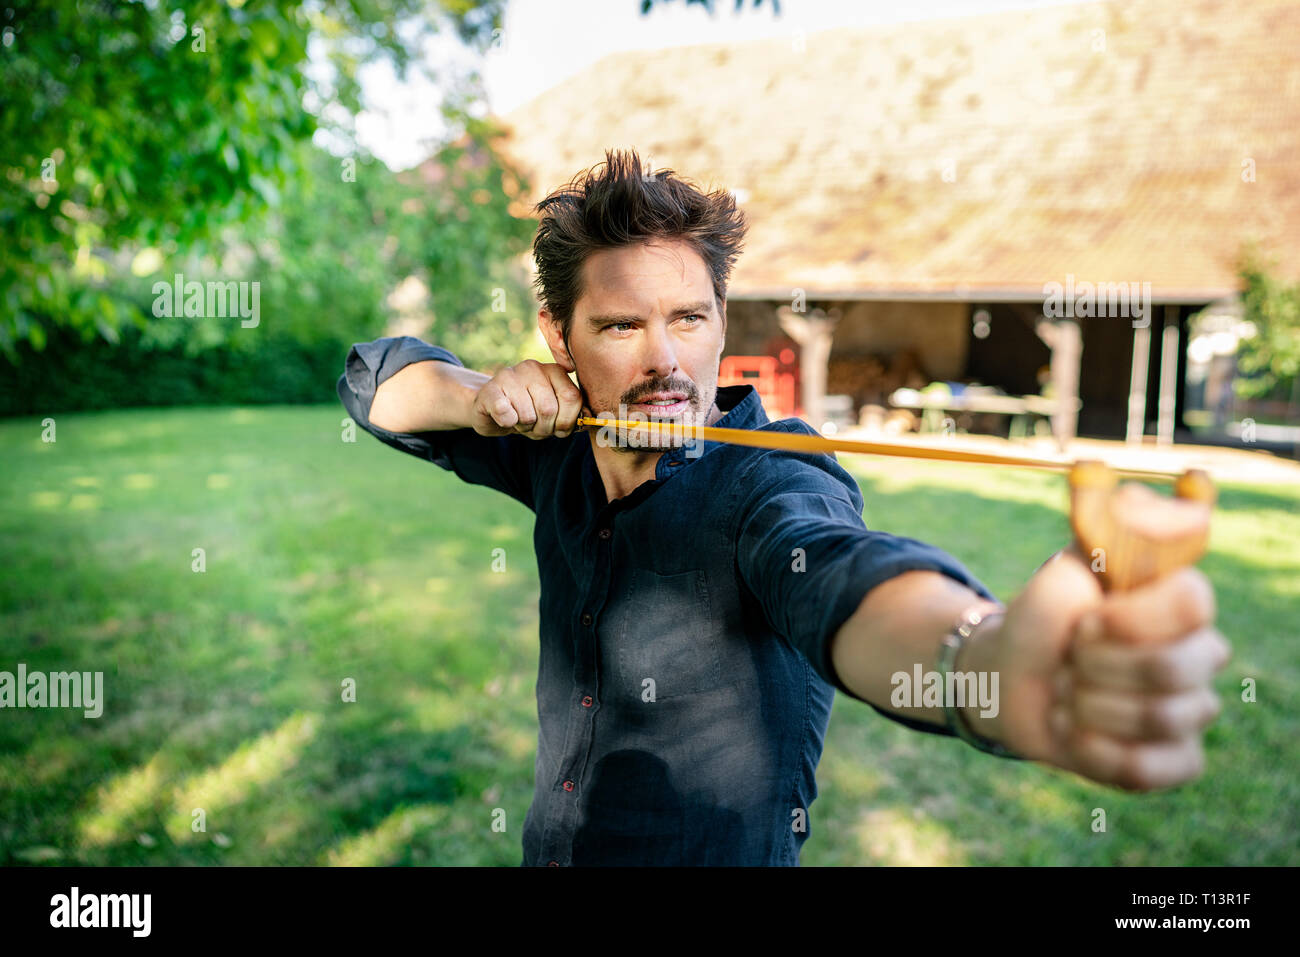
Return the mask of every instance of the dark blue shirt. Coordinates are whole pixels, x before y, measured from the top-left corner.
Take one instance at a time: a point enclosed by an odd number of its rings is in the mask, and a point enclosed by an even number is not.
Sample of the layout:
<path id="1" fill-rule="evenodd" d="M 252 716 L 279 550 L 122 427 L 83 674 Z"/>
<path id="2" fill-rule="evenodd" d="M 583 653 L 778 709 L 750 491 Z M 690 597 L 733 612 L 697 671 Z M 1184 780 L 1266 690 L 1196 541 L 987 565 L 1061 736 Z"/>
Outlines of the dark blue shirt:
<path id="1" fill-rule="evenodd" d="M 368 423 L 376 386 L 411 362 L 434 360 L 463 364 L 449 350 L 402 336 L 353 346 L 338 384 L 339 397 L 358 424 L 387 444 L 452 471 L 464 481 L 502 491 L 535 512 L 534 543 L 540 581 L 539 728 L 533 800 L 523 828 L 523 865 L 794 865 L 812 828 L 808 817 L 835 688 L 856 699 L 833 672 L 829 641 L 873 586 L 910 569 L 942 572 L 988 598 L 994 597 L 962 564 L 936 547 L 864 527 L 861 489 L 832 456 L 707 442 L 661 455 L 653 479 L 608 503 L 586 429 L 564 438 L 486 437 L 468 429 L 397 435 Z M 800 418 L 770 422 L 752 385 L 718 388 L 719 427 L 817 434 Z M 946 734 L 947 730 L 876 708 L 883 715 L 922 732 Z"/>

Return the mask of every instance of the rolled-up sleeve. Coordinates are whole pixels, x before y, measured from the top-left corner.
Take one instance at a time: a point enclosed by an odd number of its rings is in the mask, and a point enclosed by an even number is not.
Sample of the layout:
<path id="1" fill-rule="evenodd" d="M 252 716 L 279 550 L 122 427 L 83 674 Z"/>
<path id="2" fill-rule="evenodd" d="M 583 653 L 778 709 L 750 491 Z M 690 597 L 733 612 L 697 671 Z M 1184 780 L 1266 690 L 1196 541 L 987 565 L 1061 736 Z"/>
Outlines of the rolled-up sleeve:
<path id="1" fill-rule="evenodd" d="M 818 674 L 841 692 L 872 707 L 890 719 L 922 732 L 951 735 L 945 728 L 897 715 L 857 696 L 837 676 L 831 658 L 831 641 L 838 630 L 858 608 L 868 591 L 885 581 L 910 570 L 932 570 L 949 576 L 987 599 L 998 599 L 956 559 L 936 547 L 916 540 L 866 528 L 862 518 L 863 501 L 856 482 L 830 455 L 775 451 L 761 455 L 741 476 L 735 487 L 741 490 L 737 511 L 737 562 L 740 575 L 761 606 L 769 625 L 806 657 Z M 771 427 L 791 432 L 782 422 Z"/>
<path id="2" fill-rule="evenodd" d="M 430 462 L 452 472 L 466 482 L 496 489 L 534 510 L 533 474 L 539 447 L 549 440 L 535 440 L 516 435 L 495 437 L 483 436 L 469 428 L 411 433 L 390 432 L 371 423 L 369 415 L 378 386 L 409 364 L 424 361 L 441 361 L 464 367 L 459 358 L 449 350 L 408 336 L 380 338 L 371 342 L 354 344 L 349 351 L 343 373 L 337 384 L 338 395 L 350 417 L 365 430 L 387 445 Z"/>

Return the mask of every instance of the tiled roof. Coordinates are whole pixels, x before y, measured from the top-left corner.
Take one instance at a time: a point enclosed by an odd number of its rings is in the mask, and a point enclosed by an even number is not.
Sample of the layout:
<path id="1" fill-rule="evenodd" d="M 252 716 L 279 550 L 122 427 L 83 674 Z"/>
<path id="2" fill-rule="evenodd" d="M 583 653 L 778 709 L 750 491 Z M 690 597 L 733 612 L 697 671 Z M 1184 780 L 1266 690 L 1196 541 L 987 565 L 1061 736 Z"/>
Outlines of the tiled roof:
<path id="1" fill-rule="evenodd" d="M 730 296 L 787 298 L 796 286 L 812 296 L 1040 297 L 1047 281 L 1151 282 L 1155 299 L 1213 299 L 1236 288 L 1235 262 L 1243 240 L 1258 238 L 1288 277 L 1300 274 L 1300 8 L 1296 0 L 1133 0 L 824 32 L 798 37 L 729 45 L 707 45 L 613 54 L 507 115 L 510 154 L 534 182 L 533 202 L 603 159 L 606 147 L 634 147 L 657 168 L 670 167 L 705 188 L 736 189 L 751 226 L 731 284 Z M 1243 182 L 1243 162 L 1254 163 L 1254 182 Z"/>

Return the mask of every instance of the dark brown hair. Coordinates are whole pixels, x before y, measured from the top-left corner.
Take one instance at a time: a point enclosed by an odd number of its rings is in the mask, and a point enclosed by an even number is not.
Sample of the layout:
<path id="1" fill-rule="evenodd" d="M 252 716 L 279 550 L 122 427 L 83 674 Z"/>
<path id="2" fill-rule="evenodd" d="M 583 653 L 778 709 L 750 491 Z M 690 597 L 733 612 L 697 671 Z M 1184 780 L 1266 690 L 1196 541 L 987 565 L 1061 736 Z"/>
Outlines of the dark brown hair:
<path id="1" fill-rule="evenodd" d="M 730 192 L 722 189 L 706 194 L 689 182 L 677 177 L 671 169 L 647 171 L 636 151 L 606 150 L 606 161 L 578 174 L 534 207 L 542 215 L 533 248 L 537 269 L 535 282 L 543 303 L 560 325 L 567 345 L 575 305 L 582 293 L 582 265 L 592 252 L 661 239 L 683 239 L 701 256 L 711 273 L 716 303 L 720 310 L 734 262 L 738 258 L 747 225 Z"/>

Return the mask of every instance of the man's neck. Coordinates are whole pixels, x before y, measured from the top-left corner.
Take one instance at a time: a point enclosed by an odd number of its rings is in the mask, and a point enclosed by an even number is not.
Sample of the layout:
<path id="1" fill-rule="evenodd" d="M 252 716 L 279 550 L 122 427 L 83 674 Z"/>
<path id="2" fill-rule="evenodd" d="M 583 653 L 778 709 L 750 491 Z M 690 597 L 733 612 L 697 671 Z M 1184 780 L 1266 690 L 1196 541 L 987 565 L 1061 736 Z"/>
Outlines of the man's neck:
<path id="1" fill-rule="evenodd" d="M 632 451 L 598 446 L 594 441 L 594 433 L 590 433 L 593 438 L 593 456 L 604 487 L 607 502 L 626 496 L 642 484 L 654 478 L 658 461 L 667 450 Z M 722 418 L 724 414 L 714 401 L 704 425 L 712 425 Z"/>

